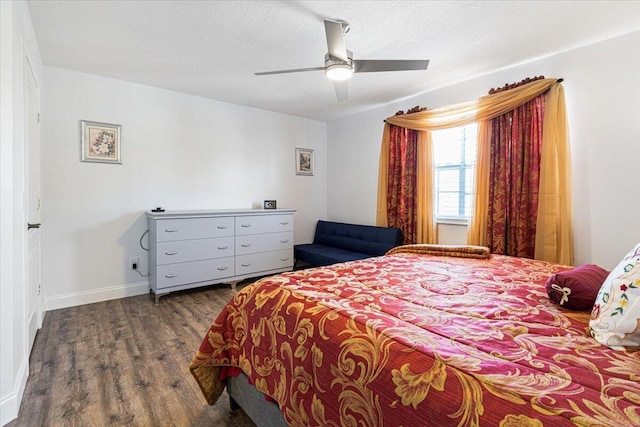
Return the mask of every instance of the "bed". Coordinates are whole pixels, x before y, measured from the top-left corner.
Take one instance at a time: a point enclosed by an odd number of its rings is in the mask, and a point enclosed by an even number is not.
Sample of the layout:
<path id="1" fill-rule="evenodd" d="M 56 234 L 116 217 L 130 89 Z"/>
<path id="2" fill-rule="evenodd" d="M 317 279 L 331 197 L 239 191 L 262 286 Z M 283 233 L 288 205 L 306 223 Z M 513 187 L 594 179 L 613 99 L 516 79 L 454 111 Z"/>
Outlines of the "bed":
<path id="1" fill-rule="evenodd" d="M 474 247 L 440 252 L 413 246 L 395 248 L 385 256 L 275 275 L 247 286 L 230 301 L 210 327 L 189 367 L 209 404 L 214 404 L 228 382 L 233 400 L 247 393 L 234 391 L 230 381 L 242 377 L 259 396 L 256 403 L 277 404 L 286 423 L 293 426 L 596 426 L 640 426 L 640 352 L 631 350 L 617 351 L 597 343 L 587 332 L 590 313 L 566 310 L 550 301 L 544 286 L 549 276 L 571 268 L 541 261 L 493 255 Z M 259 418 L 257 425 L 272 425 Z"/>

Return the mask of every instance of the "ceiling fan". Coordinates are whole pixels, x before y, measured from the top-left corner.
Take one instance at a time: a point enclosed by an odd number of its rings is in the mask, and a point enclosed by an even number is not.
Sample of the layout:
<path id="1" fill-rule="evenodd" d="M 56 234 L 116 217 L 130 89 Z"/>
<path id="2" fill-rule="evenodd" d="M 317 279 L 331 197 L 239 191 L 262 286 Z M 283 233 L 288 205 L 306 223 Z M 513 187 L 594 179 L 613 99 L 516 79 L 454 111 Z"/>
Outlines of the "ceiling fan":
<path id="1" fill-rule="evenodd" d="M 327 78 L 333 81 L 338 101 L 341 102 L 346 100 L 348 96 L 348 90 L 347 81 L 353 73 L 413 70 L 426 70 L 430 60 L 354 60 L 352 52 L 346 49 L 344 37 L 349 31 L 350 27 L 348 23 L 342 20 L 334 21 L 325 19 L 324 24 L 328 49 L 323 67 L 316 67 L 282 70 L 254 73 L 258 76 L 323 70 Z"/>

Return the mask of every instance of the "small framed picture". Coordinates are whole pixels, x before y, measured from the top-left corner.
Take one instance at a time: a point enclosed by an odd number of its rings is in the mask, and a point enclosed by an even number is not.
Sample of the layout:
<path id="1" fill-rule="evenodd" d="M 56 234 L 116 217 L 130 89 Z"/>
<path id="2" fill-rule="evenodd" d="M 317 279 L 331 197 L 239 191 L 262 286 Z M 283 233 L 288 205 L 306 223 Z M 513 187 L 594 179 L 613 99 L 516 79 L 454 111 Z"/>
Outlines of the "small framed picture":
<path id="1" fill-rule="evenodd" d="M 93 162 L 121 164 L 121 125 L 80 120 L 81 134 L 81 160 L 84 162 Z"/>
<path id="2" fill-rule="evenodd" d="M 313 176 L 314 172 L 314 167 L 313 150 L 304 148 L 295 148 L 296 162 L 296 175 L 302 175 Z"/>
<path id="3" fill-rule="evenodd" d="M 276 200 L 265 200 L 264 203 L 264 209 L 276 209 Z"/>

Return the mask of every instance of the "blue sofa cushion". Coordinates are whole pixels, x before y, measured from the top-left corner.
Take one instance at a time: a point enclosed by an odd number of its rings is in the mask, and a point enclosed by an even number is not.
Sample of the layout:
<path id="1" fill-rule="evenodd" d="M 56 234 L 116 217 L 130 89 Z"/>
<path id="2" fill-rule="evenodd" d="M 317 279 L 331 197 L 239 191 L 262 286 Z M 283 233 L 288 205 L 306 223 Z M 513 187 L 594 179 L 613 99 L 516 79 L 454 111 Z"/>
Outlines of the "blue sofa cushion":
<path id="1" fill-rule="evenodd" d="M 328 246 L 313 244 L 301 244 L 295 246 L 295 259 L 317 266 L 321 266 L 330 265 L 339 262 L 344 262 L 357 260 L 372 257 L 368 254 L 354 252 L 338 248 Z"/>

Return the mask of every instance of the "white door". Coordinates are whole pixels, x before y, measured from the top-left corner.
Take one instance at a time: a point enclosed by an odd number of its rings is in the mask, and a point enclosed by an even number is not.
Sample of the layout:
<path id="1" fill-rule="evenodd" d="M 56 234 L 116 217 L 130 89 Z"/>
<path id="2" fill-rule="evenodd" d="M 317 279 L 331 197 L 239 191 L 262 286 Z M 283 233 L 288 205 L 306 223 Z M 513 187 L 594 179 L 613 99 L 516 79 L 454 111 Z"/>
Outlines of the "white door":
<path id="1" fill-rule="evenodd" d="M 26 310 L 28 330 L 27 352 L 30 352 L 37 332 L 42 322 L 41 311 L 41 232 L 39 227 L 41 222 L 40 178 L 39 121 L 39 94 L 38 85 L 28 57 L 25 56 L 24 71 L 24 90 L 25 96 L 24 115 L 24 130 L 27 160 L 26 171 L 26 180 L 27 190 L 25 203 L 28 222 L 26 226 L 27 232 L 27 269 Z"/>

